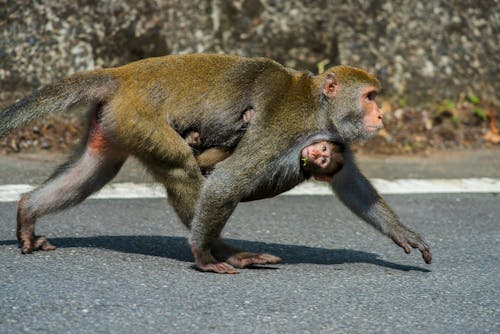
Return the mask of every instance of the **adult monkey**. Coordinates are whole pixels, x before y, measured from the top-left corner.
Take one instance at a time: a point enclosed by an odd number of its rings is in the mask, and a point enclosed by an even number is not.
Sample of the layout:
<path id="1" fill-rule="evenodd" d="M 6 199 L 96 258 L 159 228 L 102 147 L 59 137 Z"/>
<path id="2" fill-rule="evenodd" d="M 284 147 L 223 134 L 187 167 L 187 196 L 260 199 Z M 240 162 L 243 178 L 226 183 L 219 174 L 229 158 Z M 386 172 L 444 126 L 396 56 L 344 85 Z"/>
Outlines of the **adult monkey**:
<path id="1" fill-rule="evenodd" d="M 201 270 L 222 273 L 236 273 L 233 266 L 242 267 L 253 264 L 274 263 L 280 260 L 270 255 L 240 252 L 223 243 L 219 238 L 220 232 L 239 201 L 269 197 L 289 189 L 303 180 L 297 160 L 301 149 L 297 144 L 320 132 L 338 135 L 346 145 L 344 168 L 333 178 L 332 187 L 342 201 L 355 213 L 394 241 L 409 254 L 412 247 L 420 250 L 426 262 L 431 263 L 431 252 L 420 236 L 400 223 L 397 217 L 357 168 L 349 148 L 349 142 L 372 136 L 382 125 L 381 116 L 374 99 L 380 85 L 376 78 L 362 70 L 345 66 L 334 67 L 317 76 L 289 69 L 269 59 L 214 55 L 183 55 L 147 59 L 120 67 L 80 73 L 42 89 L 0 113 L 0 136 L 33 119 L 58 111 L 62 111 L 77 103 L 87 102 L 90 106 L 89 111 L 90 126 L 83 150 L 77 154 L 45 184 L 22 197 L 19 203 L 17 236 L 23 253 L 54 249 L 47 239 L 34 235 L 35 220 L 40 216 L 72 206 L 82 201 L 113 178 L 129 155 L 135 155 L 166 188 L 169 201 L 184 224 L 192 229 L 190 240 L 196 266 Z M 232 155 L 217 165 L 200 192 L 203 178 L 190 148 L 179 134 L 194 128 L 200 132 L 202 142 L 207 145 L 233 147 L 238 143 Z M 255 118 L 242 136 L 240 129 L 240 117 L 248 108 L 256 111 Z"/>

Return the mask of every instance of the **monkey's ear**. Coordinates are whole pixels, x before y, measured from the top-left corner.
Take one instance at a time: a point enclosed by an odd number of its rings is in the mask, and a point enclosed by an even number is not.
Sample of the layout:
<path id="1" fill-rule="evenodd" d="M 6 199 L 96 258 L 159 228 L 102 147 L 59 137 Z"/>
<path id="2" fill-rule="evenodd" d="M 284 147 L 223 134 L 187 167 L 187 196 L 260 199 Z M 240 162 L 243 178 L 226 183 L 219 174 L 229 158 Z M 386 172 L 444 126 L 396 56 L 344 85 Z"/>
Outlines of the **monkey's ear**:
<path id="1" fill-rule="evenodd" d="M 329 73 L 326 77 L 326 79 L 323 86 L 323 94 L 327 97 L 331 99 L 335 98 L 338 89 L 338 85 L 336 77 L 334 73 Z"/>

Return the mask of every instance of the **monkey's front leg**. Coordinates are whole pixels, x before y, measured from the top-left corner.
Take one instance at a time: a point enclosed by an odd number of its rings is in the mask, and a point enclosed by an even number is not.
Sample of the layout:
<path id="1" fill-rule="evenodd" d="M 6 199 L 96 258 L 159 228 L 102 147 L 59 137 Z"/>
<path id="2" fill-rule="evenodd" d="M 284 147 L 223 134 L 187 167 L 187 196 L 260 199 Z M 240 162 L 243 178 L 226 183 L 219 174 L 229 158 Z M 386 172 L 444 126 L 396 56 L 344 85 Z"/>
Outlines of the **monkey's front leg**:
<path id="1" fill-rule="evenodd" d="M 217 273 L 236 274 L 237 272 L 234 267 L 225 262 L 217 261 L 211 252 L 211 248 L 214 247 L 227 220 L 236 207 L 238 201 L 230 199 L 234 195 L 234 191 L 224 189 L 224 183 L 229 183 L 223 178 L 213 174 L 206 182 L 203 188 L 195 215 L 191 225 L 191 238 L 190 236 L 191 249 L 194 259 L 196 267 L 202 271 L 209 271 Z"/>
<path id="2" fill-rule="evenodd" d="M 203 188 L 197 210 L 191 226 L 191 234 L 190 243 L 196 266 L 199 270 L 218 273 L 233 274 L 237 273 L 235 267 L 242 268 L 255 265 L 280 263 L 281 258 L 268 254 L 261 254 L 242 251 L 223 242 L 219 237 L 222 229 L 242 197 L 242 191 L 249 186 L 243 180 L 247 178 L 228 173 L 229 168 L 219 169 L 209 177 Z"/>
<path id="3" fill-rule="evenodd" d="M 390 237 L 398 246 L 402 247 L 407 254 L 411 253 L 412 248 L 418 249 L 422 254 L 424 261 L 430 265 L 432 258 L 429 245 L 424 241 L 420 235 L 402 224 L 397 216 L 389 206 L 380 196 L 371 184 L 361 173 L 356 166 L 349 150 L 345 154 L 345 163 L 340 172 L 333 177 L 332 186 L 340 200 L 353 212 L 380 231 Z"/>

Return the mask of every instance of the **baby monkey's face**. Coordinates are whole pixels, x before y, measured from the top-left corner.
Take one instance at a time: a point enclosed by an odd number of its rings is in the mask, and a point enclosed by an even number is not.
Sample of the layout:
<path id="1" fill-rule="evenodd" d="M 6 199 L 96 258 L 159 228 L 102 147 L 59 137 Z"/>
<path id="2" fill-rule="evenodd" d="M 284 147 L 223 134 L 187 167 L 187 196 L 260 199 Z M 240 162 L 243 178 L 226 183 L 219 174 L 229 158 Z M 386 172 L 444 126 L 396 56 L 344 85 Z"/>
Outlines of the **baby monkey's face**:
<path id="1" fill-rule="evenodd" d="M 309 145 L 302 149 L 301 156 L 302 168 L 306 171 L 312 172 L 315 175 L 331 175 L 340 170 L 343 164 L 343 155 L 332 142 L 326 141 L 322 141 Z"/>

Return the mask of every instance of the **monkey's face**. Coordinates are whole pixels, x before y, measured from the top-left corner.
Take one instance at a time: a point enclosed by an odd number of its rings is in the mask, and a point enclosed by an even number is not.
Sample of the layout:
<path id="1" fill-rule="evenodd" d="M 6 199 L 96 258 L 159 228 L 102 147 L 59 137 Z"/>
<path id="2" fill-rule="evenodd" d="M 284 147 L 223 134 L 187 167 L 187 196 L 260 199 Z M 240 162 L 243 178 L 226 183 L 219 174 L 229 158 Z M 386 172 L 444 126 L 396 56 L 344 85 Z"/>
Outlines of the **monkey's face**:
<path id="1" fill-rule="evenodd" d="M 370 137 L 377 133 L 381 129 L 383 128 L 382 113 L 379 108 L 375 100 L 377 95 L 378 91 L 376 87 L 370 86 L 365 88 L 361 92 L 361 122 L 363 126 L 363 131 L 366 135 L 366 136 Z"/>
<path id="2" fill-rule="evenodd" d="M 383 127 L 382 114 L 375 100 L 378 90 L 373 86 L 365 85 L 351 90 L 344 87 L 339 87 L 336 97 L 331 101 L 330 110 L 330 114 L 331 120 L 338 133 L 345 142 L 353 142 L 368 139 L 374 136 Z"/>
<path id="3" fill-rule="evenodd" d="M 302 149 L 301 155 L 302 157 L 304 171 L 305 170 L 311 171 L 315 169 L 326 169 L 330 165 L 332 153 L 331 147 L 331 143 L 325 141 L 320 142 L 309 145 Z"/>
<path id="4" fill-rule="evenodd" d="M 323 175 L 332 175 L 342 168 L 344 162 L 343 151 L 343 146 L 338 146 L 328 141 L 321 141 L 307 146 L 302 149 L 301 154 L 302 167 L 304 171 L 311 172 L 314 176 Z"/>
<path id="5" fill-rule="evenodd" d="M 380 83 L 374 76 L 363 70 L 346 66 L 338 66 L 330 69 L 328 74 L 324 76 L 322 91 L 323 95 L 328 101 L 330 119 L 338 134 L 342 137 L 345 142 L 351 142 L 372 137 L 383 127 L 382 119 L 382 115 L 376 103 L 375 98 L 380 88 Z"/>

